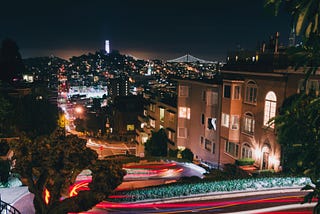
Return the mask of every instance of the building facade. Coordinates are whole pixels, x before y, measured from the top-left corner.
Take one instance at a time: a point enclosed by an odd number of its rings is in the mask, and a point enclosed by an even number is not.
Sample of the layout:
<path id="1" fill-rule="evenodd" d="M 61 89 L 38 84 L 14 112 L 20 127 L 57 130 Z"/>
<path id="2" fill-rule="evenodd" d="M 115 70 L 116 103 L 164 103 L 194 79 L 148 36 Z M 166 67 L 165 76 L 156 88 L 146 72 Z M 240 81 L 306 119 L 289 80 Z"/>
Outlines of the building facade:
<path id="1" fill-rule="evenodd" d="M 168 151 L 177 149 L 176 141 L 177 137 L 177 108 L 175 104 L 171 102 L 167 102 L 159 97 L 152 95 L 147 95 L 146 93 L 144 97 L 146 101 L 143 114 L 139 115 L 138 118 L 140 125 L 136 130 L 136 138 L 137 146 L 136 155 L 141 157 L 145 157 L 144 147 L 145 143 L 151 136 L 153 131 L 156 132 L 160 130 L 160 129 L 164 129 L 167 135 L 168 139 L 167 146 L 168 144 Z"/>
<path id="2" fill-rule="evenodd" d="M 275 70 L 267 72 L 238 71 L 226 70 L 221 71 L 219 82 L 214 82 L 210 83 L 197 80 L 180 80 L 178 86 L 178 105 L 177 109 L 178 113 L 177 128 L 177 146 L 191 149 L 196 160 L 200 160 L 218 166 L 230 163 L 235 163 L 236 160 L 247 158 L 253 159 L 257 169 L 273 169 L 277 171 L 281 169 L 281 147 L 277 142 L 274 124 L 269 122 L 277 115 L 280 108 L 285 99 L 297 93 L 309 93 L 312 91 L 319 95 L 319 90 L 320 80 L 319 75 L 311 76 L 304 88 L 303 83 L 305 79 L 305 73 L 288 69 L 285 70 Z"/>
<path id="3" fill-rule="evenodd" d="M 219 138 L 220 126 L 218 125 L 221 109 L 221 101 L 220 97 L 221 91 L 221 84 L 213 80 L 209 82 L 189 80 L 179 80 L 178 89 L 178 101 L 177 140 L 177 147 L 181 150 L 188 147 L 194 154 L 194 158 L 214 165 L 219 164 L 219 149 Z"/>

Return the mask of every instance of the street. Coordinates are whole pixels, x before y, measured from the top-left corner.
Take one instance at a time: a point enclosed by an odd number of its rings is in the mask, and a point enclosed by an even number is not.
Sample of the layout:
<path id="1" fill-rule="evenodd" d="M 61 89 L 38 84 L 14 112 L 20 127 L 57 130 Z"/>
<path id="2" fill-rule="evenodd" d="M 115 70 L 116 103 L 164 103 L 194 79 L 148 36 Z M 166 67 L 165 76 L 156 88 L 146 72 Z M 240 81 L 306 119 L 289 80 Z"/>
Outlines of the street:
<path id="1" fill-rule="evenodd" d="M 184 198 L 169 199 L 158 201 L 150 201 L 130 203 L 118 203 L 102 202 L 86 213 L 164 213 L 168 214 L 181 213 L 234 213 L 240 214 L 261 213 L 307 213 L 311 214 L 313 206 L 315 206 L 315 203 L 300 205 L 302 198 L 305 193 L 302 192 L 298 189 L 292 189 L 287 191 L 281 190 L 276 190 L 252 192 L 237 193 L 213 195 L 188 197 Z"/>

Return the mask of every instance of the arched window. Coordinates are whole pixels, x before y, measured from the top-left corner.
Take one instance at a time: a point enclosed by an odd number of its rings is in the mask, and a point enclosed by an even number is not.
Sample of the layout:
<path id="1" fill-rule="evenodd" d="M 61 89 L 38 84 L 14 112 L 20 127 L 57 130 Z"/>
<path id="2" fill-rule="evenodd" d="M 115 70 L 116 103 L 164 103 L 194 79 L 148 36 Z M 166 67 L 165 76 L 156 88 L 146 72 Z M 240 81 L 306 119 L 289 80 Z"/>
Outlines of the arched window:
<path id="1" fill-rule="evenodd" d="M 242 147 L 242 152 L 241 157 L 244 158 L 252 158 L 252 151 L 251 147 L 248 143 L 244 143 Z"/>
<path id="2" fill-rule="evenodd" d="M 269 126 L 273 128 L 274 128 L 274 124 L 269 124 L 270 119 L 274 117 L 275 117 L 276 113 L 276 100 L 277 102 L 276 94 L 273 92 L 271 91 L 267 93 L 265 100 L 264 118 L 264 123 L 262 123 L 266 126 Z"/>
<path id="3" fill-rule="evenodd" d="M 244 116 L 243 123 L 243 132 L 248 133 L 246 134 L 251 134 L 251 136 L 254 132 L 254 128 L 255 124 L 254 115 L 250 112 L 246 112 Z"/>
<path id="4" fill-rule="evenodd" d="M 255 82 L 251 81 L 249 81 L 246 86 L 245 97 L 245 102 L 253 104 L 256 104 L 257 102 L 257 86 Z"/>

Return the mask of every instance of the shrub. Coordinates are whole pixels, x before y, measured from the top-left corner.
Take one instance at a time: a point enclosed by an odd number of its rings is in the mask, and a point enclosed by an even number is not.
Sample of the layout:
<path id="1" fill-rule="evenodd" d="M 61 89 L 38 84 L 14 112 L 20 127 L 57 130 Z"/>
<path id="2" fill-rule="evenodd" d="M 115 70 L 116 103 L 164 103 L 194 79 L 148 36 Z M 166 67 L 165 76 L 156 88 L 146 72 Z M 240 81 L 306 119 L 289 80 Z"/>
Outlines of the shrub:
<path id="1" fill-rule="evenodd" d="M 252 165 L 254 164 L 255 160 L 251 158 L 242 158 L 244 159 L 239 159 L 235 161 L 235 164 L 239 166 Z"/>
<path id="2" fill-rule="evenodd" d="M 224 167 L 223 171 L 229 179 L 238 179 L 247 178 L 251 177 L 248 172 L 245 171 L 240 168 L 236 165 L 232 164 L 225 164 Z"/>
<path id="3" fill-rule="evenodd" d="M 172 157 L 177 158 L 178 152 L 177 148 L 176 150 L 169 149 L 168 154 L 169 157 Z"/>
<path id="4" fill-rule="evenodd" d="M 193 160 L 194 154 L 193 153 L 190 149 L 186 148 L 187 149 L 184 149 L 181 153 L 182 158 L 190 161 L 191 163 Z"/>

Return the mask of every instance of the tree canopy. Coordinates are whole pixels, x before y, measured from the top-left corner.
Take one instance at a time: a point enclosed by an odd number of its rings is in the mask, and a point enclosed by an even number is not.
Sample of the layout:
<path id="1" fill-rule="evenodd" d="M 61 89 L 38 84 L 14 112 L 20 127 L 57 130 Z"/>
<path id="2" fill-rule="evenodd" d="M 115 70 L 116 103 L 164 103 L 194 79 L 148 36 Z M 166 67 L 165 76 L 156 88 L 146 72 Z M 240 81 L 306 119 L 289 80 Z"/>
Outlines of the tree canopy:
<path id="1" fill-rule="evenodd" d="M 311 202 L 312 198 L 317 198 L 318 202 L 313 211 L 315 213 L 320 213 L 320 158 L 320 133 L 319 129 L 320 125 L 319 111 L 320 107 L 320 100 L 319 96 L 314 96 L 312 94 L 304 94 L 296 95 L 286 100 L 283 105 L 279 115 L 275 118 L 278 140 L 282 147 L 284 158 L 284 167 L 293 172 L 305 174 L 311 178 L 314 186 L 307 185 L 303 190 L 314 190 L 306 195 L 304 202 Z M 291 15 L 294 28 L 297 35 L 301 35 L 303 39 L 303 43 L 301 46 L 292 48 L 287 51 L 288 55 L 292 58 L 296 69 L 302 68 L 306 74 L 304 84 L 305 89 L 310 77 L 317 74 L 320 64 L 320 24 L 319 19 L 320 7 L 319 0 L 266 0 L 266 6 L 274 6 L 276 14 L 283 8 Z"/>
<path id="2" fill-rule="evenodd" d="M 152 156 L 167 156 L 167 145 L 168 139 L 164 129 L 161 129 L 157 132 L 152 131 L 152 135 L 150 139 L 148 139 L 145 145 L 145 150 L 147 155 Z"/>
<path id="3" fill-rule="evenodd" d="M 319 34 L 319 17 L 320 5 L 318 0 L 266 0 L 264 4 L 268 7 L 273 7 L 276 15 L 283 9 L 291 15 L 292 21 L 297 35 L 302 35 L 308 38 L 313 34 Z"/>
<path id="4" fill-rule="evenodd" d="M 14 107 L 13 109 L 14 113 L 11 120 L 12 126 L 16 127 L 15 128 L 15 134 L 19 135 L 19 133 L 24 132 L 27 136 L 31 138 L 35 138 L 41 135 L 48 135 L 54 131 L 57 126 L 59 117 L 58 114 L 58 107 L 54 104 L 50 103 L 48 99 L 39 99 L 32 95 L 27 95 L 27 96 L 15 98 L 11 98 L 11 102 Z"/>
<path id="5" fill-rule="evenodd" d="M 58 129 L 48 137 L 41 137 L 31 140 L 22 136 L 18 142 L 13 142 L 11 145 L 14 151 L 15 164 L 14 171 L 19 173 L 29 188 L 29 191 L 35 195 L 34 200 L 34 206 L 37 213 L 45 214 L 46 213 L 57 213 L 78 212 L 85 211 L 89 209 L 106 198 L 122 181 L 125 172 L 120 165 L 110 160 L 98 160 L 98 156 L 96 152 L 86 147 L 86 140 L 81 139 L 74 135 L 70 135 L 66 136 L 63 129 Z M 70 185 L 74 183 L 77 176 L 83 169 L 90 169 L 92 173 L 92 181 L 89 185 L 90 191 L 80 191 L 78 195 L 73 197 L 62 200 L 62 196 L 66 197 L 68 192 Z M 50 196 L 48 203 L 45 202 L 43 195 L 45 190 L 49 190 Z"/>
<path id="6" fill-rule="evenodd" d="M 320 99 L 314 100 L 315 96 L 311 94 L 307 95 L 302 93 L 298 95 L 294 95 L 286 100 L 280 110 L 279 115 L 275 119 L 278 142 L 282 145 L 284 160 L 283 166 L 286 171 L 307 175 L 314 180 L 320 179 L 320 128 Z M 313 105 L 309 104 L 314 101 Z"/>
<path id="7" fill-rule="evenodd" d="M 22 76 L 20 75 L 25 69 L 19 50 L 18 46 L 17 46 L 16 42 L 11 39 L 7 38 L 2 41 L 2 44 L 0 48 L 0 80 L 1 80 L 10 84 L 14 83 L 14 81 L 17 81 Z"/>

